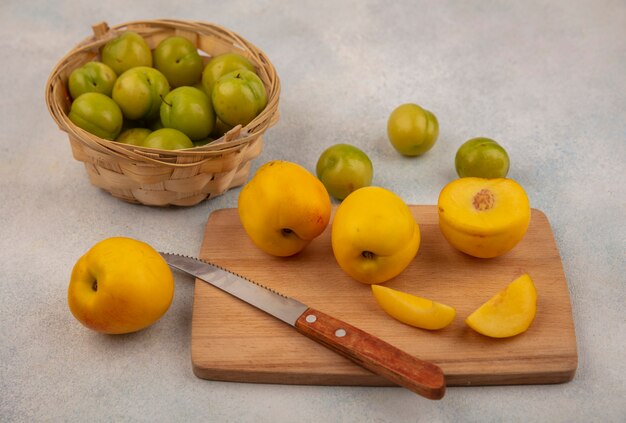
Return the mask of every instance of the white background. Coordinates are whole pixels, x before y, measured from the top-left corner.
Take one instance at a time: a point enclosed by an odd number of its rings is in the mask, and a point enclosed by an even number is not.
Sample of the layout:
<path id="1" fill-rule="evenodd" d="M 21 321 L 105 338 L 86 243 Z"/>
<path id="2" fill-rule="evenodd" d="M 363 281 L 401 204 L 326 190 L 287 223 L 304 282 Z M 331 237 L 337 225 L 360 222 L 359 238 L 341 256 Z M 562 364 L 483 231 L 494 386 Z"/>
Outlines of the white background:
<path id="1" fill-rule="evenodd" d="M 518 2 L 478 1 L 354 1 L 101 1 L 3 1 L 0 5 L 0 51 L 2 55 L 0 122 L 0 421 L 249 421 L 262 422 L 475 421 L 618 422 L 626 419 L 624 286 L 626 170 L 626 4 L 622 1 L 540 1 Z M 198 251 L 207 217 L 215 209 L 235 206 L 239 189 L 191 208 L 154 208 L 127 204 L 90 185 L 82 164 L 72 158 L 66 135 L 56 127 L 43 102 L 45 81 L 58 60 L 79 41 L 90 35 L 91 25 L 105 19 L 111 26 L 135 19 L 178 18 L 215 22 L 239 33 L 267 53 L 281 77 L 280 123 L 266 133 L 264 153 L 253 162 L 253 171 L 271 158 L 295 161 L 313 171 L 319 154 L 332 143 L 347 142 L 364 149 L 375 165 L 374 183 L 394 190 L 409 204 L 435 204 L 440 189 L 455 176 L 453 160 L 457 148 L 468 138 L 484 135 L 498 140 L 511 155 L 511 176 L 525 186 L 533 206 L 545 212 L 551 221 L 571 293 L 579 354 L 579 367 L 574 381 L 563 385 L 450 388 L 442 401 L 432 402 L 399 388 L 318 387 L 222 383 L 196 379 L 190 368 L 190 335 L 193 280 L 177 275 L 174 303 L 164 318 L 149 329 L 129 336 L 109 337 L 86 330 L 71 316 L 65 298 L 72 265 L 90 246 L 105 237 L 121 235 L 140 239 L 158 248 L 195 256 Z M 436 113 L 441 131 L 436 147 L 421 158 L 405 158 L 396 153 L 385 138 L 386 119 L 394 106 L 413 101 Z"/>

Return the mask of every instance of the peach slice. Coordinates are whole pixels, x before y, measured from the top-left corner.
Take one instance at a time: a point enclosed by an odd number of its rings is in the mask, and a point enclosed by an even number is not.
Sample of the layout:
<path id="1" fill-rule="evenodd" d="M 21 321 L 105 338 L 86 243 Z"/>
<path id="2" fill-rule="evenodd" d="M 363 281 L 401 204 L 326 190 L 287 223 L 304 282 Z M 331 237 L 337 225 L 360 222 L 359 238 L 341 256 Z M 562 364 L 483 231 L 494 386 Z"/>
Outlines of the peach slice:
<path id="1" fill-rule="evenodd" d="M 495 295 L 473 312 L 465 321 L 467 325 L 477 332 L 489 337 L 498 338 L 510 337 L 526 331 L 534 320 L 536 312 L 537 293 L 532 280 L 528 274 L 524 274 L 512 282 L 504 289 Z"/>
<path id="2" fill-rule="evenodd" d="M 432 330 L 440 329 L 449 325 L 453 320 L 456 314 L 455 309 L 447 305 L 378 285 L 372 285 L 372 291 L 376 300 L 383 310 L 392 317 L 404 323 L 415 327 Z"/>

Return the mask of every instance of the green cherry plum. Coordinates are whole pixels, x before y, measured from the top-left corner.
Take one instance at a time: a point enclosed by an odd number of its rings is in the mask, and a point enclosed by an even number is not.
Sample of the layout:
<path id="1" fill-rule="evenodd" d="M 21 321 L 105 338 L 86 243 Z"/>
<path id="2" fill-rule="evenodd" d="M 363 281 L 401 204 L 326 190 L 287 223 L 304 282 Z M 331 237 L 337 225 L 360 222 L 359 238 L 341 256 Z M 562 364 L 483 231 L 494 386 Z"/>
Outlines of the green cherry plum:
<path id="1" fill-rule="evenodd" d="M 132 120 L 151 120 L 158 117 L 162 100 L 170 91 L 168 82 L 165 76 L 156 69 L 141 66 L 130 69 L 119 76 L 113 88 L 112 97 L 120 107 L 125 118 Z"/>
<path id="2" fill-rule="evenodd" d="M 248 59 L 236 53 L 226 53 L 214 57 L 207 63 L 202 73 L 202 84 L 206 93 L 211 96 L 214 85 L 219 78 L 226 74 L 237 70 L 244 69 L 255 72 L 255 67 Z"/>
<path id="3" fill-rule="evenodd" d="M 457 173 L 460 177 L 499 178 L 504 178 L 508 173 L 510 163 L 508 154 L 504 148 L 491 138 L 478 137 L 466 141 L 457 151 L 455 158 L 455 166 Z"/>
<path id="4" fill-rule="evenodd" d="M 164 127 L 177 129 L 185 134 L 193 141 L 204 139 L 212 132 L 216 121 L 215 114 L 210 100 L 204 92 L 196 88 L 188 86 L 183 86 L 175 89 L 166 96 L 160 106 L 160 119 Z"/>
<path id="5" fill-rule="evenodd" d="M 316 167 L 316 172 L 318 177 L 325 187 L 330 195 L 338 200 L 342 200 L 352 192 L 360 188 L 370 185 L 373 177 L 373 168 L 372 163 L 367 155 L 361 149 L 349 144 L 336 144 L 326 149 L 319 158 Z"/>
<path id="6" fill-rule="evenodd" d="M 73 101 L 70 109 L 69 118 L 74 124 L 92 134 L 105 139 L 113 140 L 118 136 L 121 131 L 123 122 L 123 117 L 119 106 L 109 97 L 101 93 L 89 92 L 81 95 Z"/>
<path id="7" fill-rule="evenodd" d="M 244 126 L 250 122 L 264 109 L 267 104 L 267 96 L 265 88 L 262 81 L 254 72 L 244 69 L 231 72 L 221 77 L 214 85 L 211 98 L 215 112 L 221 121 L 228 125 L 233 126 L 240 124 Z"/>
<path id="8" fill-rule="evenodd" d="M 193 143 L 183 132 L 170 128 L 163 128 L 153 132 L 147 136 L 143 143 L 143 146 L 151 148 L 156 148 L 166 150 L 175 150 L 195 147 Z"/>
<path id="9" fill-rule="evenodd" d="M 130 69 L 134 67 L 141 66 L 151 67 L 153 63 L 152 58 L 152 53 L 144 38 L 136 32 L 126 31 L 115 38 L 107 42 L 102 49 L 101 54 L 101 61 L 113 69 L 118 76 Z"/>
<path id="10" fill-rule="evenodd" d="M 191 86 L 201 81 L 204 63 L 196 48 L 191 41 L 183 37 L 175 36 L 171 36 L 161 41 L 154 51 L 153 55 L 154 61 L 154 67 L 166 76 L 172 88 L 183 86 Z"/>
<path id="11" fill-rule="evenodd" d="M 150 129 L 137 127 L 124 130 L 116 139 L 117 142 L 138 146 L 142 146 L 145 140 L 152 132 Z"/>
<path id="12" fill-rule="evenodd" d="M 399 106 L 393 110 L 388 119 L 387 128 L 388 137 L 393 147 L 401 154 L 407 156 L 418 156 L 423 154 L 433 147 L 437 139 L 439 131 L 438 121 L 435 115 L 431 112 L 422 108 L 418 104 L 408 103 Z"/>
<path id="13" fill-rule="evenodd" d="M 116 73 L 108 66 L 103 63 L 93 61 L 87 63 L 81 67 L 74 69 L 71 73 L 68 81 L 68 85 L 71 97 L 74 99 L 78 98 L 80 95 L 89 92 L 98 92 L 111 97 L 113 87 L 116 81 L 117 77 Z"/>

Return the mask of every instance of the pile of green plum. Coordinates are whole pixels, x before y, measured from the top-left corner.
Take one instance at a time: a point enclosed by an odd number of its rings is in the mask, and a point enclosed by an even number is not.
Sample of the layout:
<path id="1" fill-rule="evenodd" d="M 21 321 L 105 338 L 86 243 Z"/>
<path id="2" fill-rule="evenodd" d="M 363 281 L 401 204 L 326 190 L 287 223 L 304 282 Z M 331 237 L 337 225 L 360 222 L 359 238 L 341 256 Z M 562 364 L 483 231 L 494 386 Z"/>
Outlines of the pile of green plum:
<path id="1" fill-rule="evenodd" d="M 71 73 L 67 84 L 72 101 L 69 118 L 77 126 L 101 138 L 140 146 L 170 150 L 191 148 L 209 143 L 237 125 L 246 126 L 267 106 L 266 90 L 252 63 L 244 57 L 235 53 L 226 53 L 212 57 L 206 64 L 196 47 L 186 38 L 173 36 L 163 39 L 152 52 L 142 35 L 131 31 L 126 31 L 105 44 L 101 51 L 101 60 L 89 62 Z"/>

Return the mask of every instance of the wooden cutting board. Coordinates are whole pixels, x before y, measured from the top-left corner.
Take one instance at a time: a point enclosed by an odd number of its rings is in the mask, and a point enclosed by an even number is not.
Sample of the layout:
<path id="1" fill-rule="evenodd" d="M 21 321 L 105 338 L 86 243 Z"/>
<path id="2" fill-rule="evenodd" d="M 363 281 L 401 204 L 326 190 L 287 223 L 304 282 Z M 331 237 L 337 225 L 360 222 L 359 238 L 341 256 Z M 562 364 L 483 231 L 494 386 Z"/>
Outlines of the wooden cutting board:
<path id="1" fill-rule="evenodd" d="M 377 304 L 369 286 L 350 279 L 336 264 L 330 244 L 330 226 L 302 252 L 290 258 L 278 258 L 267 255 L 254 246 L 241 226 L 236 209 L 219 209 L 209 216 L 199 257 L 224 267 L 362 329 L 418 357 L 438 364 L 445 373 L 448 386 L 473 385 L 561 383 L 573 379 L 577 366 L 577 348 L 568 289 L 559 254 L 548 220 L 542 212 L 533 209 L 530 226 L 524 239 L 509 253 L 495 259 L 477 259 L 459 252 L 449 245 L 439 230 L 436 206 L 410 206 L 420 227 L 422 239 L 418 255 L 403 273 L 384 285 L 389 287 L 450 305 L 458 310 L 455 321 L 449 327 L 436 331 L 423 330 L 405 325 L 388 316 Z M 196 281 L 192 323 L 192 361 L 194 373 L 200 378 L 228 381 L 295 384 L 389 386 L 390 382 L 360 367 L 300 334 L 292 327 L 201 281 Z M 464 320 L 472 311 L 523 273 L 529 273 L 535 283 L 538 295 L 538 307 L 535 319 L 528 331 L 512 338 L 494 339 L 480 335 L 465 325 Z"/>

